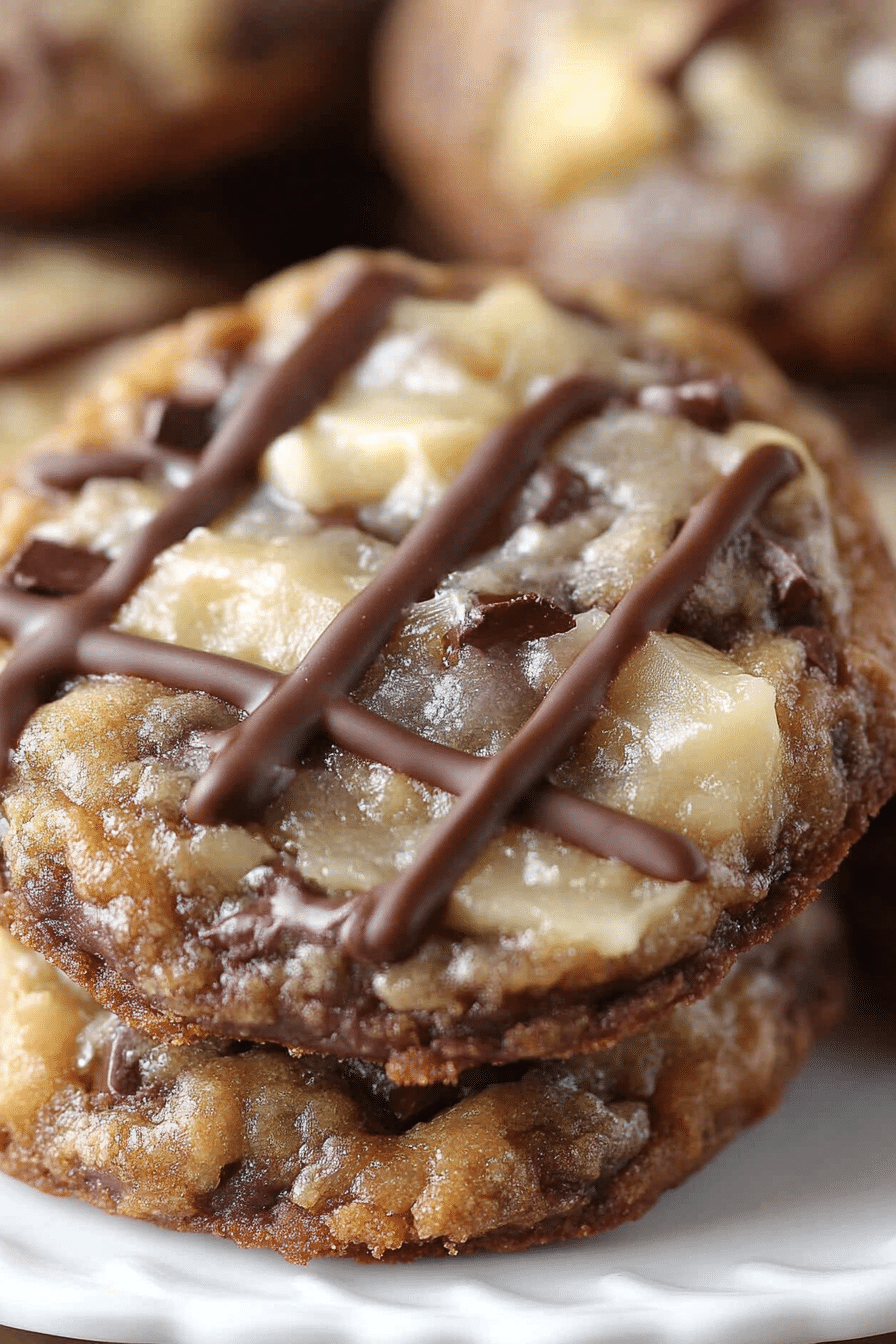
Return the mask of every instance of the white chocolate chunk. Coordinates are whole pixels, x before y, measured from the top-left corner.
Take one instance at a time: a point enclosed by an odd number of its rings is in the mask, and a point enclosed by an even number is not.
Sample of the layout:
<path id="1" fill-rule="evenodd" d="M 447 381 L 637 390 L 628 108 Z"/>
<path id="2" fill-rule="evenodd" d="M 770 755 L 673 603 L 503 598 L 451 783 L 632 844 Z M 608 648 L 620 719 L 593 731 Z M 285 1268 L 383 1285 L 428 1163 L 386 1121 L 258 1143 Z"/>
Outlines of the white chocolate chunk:
<path id="1" fill-rule="evenodd" d="M 529 393 L 536 378 L 542 388 L 546 379 L 585 367 L 609 373 L 617 358 L 601 329 L 558 312 L 528 285 L 510 279 L 491 286 L 473 303 L 407 299 L 396 305 L 392 331 L 372 348 L 326 407 L 277 439 L 262 459 L 262 475 L 279 493 L 313 511 L 385 501 L 385 510 L 406 517 L 418 517 L 457 474 L 485 435 L 514 412 L 514 400 Z"/>
<path id="2" fill-rule="evenodd" d="M 316 512 L 346 505 L 370 503 L 381 499 L 406 477 L 430 478 L 433 492 L 454 477 L 488 429 L 501 419 L 505 404 L 490 394 L 475 398 L 427 398 L 426 403 L 407 404 L 387 392 L 346 397 L 341 403 L 317 414 L 304 426 L 279 437 L 266 454 L 263 473 L 279 491 Z"/>
<path id="3" fill-rule="evenodd" d="M 493 152 L 496 174 L 511 195 L 539 203 L 561 203 L 584 188 L 630 168 L 675 143 L 679 122 L 675 101 L 639 64 L 615 46 L 583 33 L 567 33 L 541 44 L 508 93 Z"/>
<path id="4" fill-rule="evenodd" d="M 348 528 L 328 528 L 318 534 L 270 540 L 228 536 L 198 528 L 185 541 L 161 554 L 151 574 L 119 613 L 116 629 L 237 658 L 287 673 L 295 668 L 340 609 L 368 583 L 390 548 Z"/>
<path id="5" fill-rule="evenodd" d="M 684 636 L 654 634 L 622 669 L 580 751 L 596 763 L 590 797 L 686 835 L 699 845 L 724 847 L 730 836 L 743 836 L 745 844 L 769 827 L 782 758 L 773 686 L 763 678 L 746 674 L 732 659 Z M 631 952 L 650 927 L 684 900 L 689 884 L 656 882 L 618 861 L 601 861 L 546 836 L 528 833 L 517 849 L 496 841 L 453 895 L 448 913 L 451 926 L 467 932 L 518 933 L 533 929 L 548 944 L 598 948 L 607 956 Z"/>
<path id="6" fill-rule="evenodd" d="M 781 747 L 774 688 L 766 679 L 745 673 L 730 657 L 685 636 L 652 634 L 643 648 L 629 660 L 611 687 L 606 704 L 587 737 L 587 750 L 595 753 L 598 763 L 594 796 L 664 826 L 681 830 L 699 845 L 720 846 L 730 834 L 748 836 L 769 825 L 769 798 L 779 775 Z"/>
<path id="7" fill-rule="evenodd" d="M 546 946 L 597 949 L 605 956 L 623 955 L 634 950 L 648 929 L 675 909 L 685 897 L 690 884 L 662 882 L 646 878 L 622 862 L 598 860 L 582 851 L 565 846 L 548 836 L 529 832 L 515 850 L 500 842 L 491 845 L 470 877 L 459 885 L 450 898 L 446 923 L 461 932 L 515 934 L 530 933 Z"/>

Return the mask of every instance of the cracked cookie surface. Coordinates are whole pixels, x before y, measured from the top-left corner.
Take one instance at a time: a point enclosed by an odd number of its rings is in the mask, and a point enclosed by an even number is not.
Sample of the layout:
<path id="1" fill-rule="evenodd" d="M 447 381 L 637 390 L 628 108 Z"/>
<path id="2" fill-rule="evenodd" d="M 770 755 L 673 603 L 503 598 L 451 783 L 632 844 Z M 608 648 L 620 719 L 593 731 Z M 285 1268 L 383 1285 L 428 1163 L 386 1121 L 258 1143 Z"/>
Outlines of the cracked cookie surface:
<path id="1" fill-rule="evenodd" d="M 206 1032 L 383 1061 L 397 1083 L 451 1080 L 472 1063 L 560 1056 L 605 1046 L 716 984 L 737 955 L 808 902 L 894 786 L 892 576 L 834 426 L 793 399 L 782 379 L 735 335 L 678 310 L 639 304 L 609 288 L 558 307 L 516 274 L 443 271 L 398 258 L 341 253 L 282 276 L 238 304 L 161 333 L 27 461 L 3 497 L 6 582 L 0 589 L 3 628 L 22 637 L 3 672 L 13 756 L 4 796 L 7 924 L 137 1028 L 183 1040 Z M 550 700 L 565 719 L 565 675 L 604 646 L 642 590 L 694 535 L 765 461 L 787 471 L 709 547 L 704 576 L 664 591 L 669 612 L 636 645 L 567 747 L 550 746 L 547 784 L 519 784 L 517 766 L 482 844 L 450 829 L 471 792 Z M 432 571 L 403 559 L 489 442 L 515 461 L 535 426 L 544 437 L 530 471 L 483 503 L 478 485 L 438 542 L 460 553 Z M 298 684 L 290 672 L 324 665 L 326 694 L 297 747 L 293 703 L 263 750 L 245 736 Z M 224 491 L 214 461 L 243 444 L 247 423 L 258 440 L 258 481 L 237 453 Z M 271 387 L 313 403 L 270 422 Z M 359 609 L 386 631 L 364 654 L 354 621 Z M 392 583 L 418 585 L 396 613 L 375 607 Z M 168 528 L 174 509 L 180 530 L 158 549 L 144 541 Z M 335 631 L 353 671 L 328 663 Z M 249 769 L 227 773 L 248 740 Z M 434 836 L 442 858 L 420 870 Z M 77 622 L 57 644 L 57 616 Z"/>

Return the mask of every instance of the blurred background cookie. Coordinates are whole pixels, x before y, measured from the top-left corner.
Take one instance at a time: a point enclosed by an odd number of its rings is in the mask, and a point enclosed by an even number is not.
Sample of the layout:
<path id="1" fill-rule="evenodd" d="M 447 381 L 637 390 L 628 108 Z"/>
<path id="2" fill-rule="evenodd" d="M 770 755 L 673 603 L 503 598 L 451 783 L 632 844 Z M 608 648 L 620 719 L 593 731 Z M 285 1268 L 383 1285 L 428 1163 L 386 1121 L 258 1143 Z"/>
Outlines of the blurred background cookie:
<path id="1" fill-rule="evenodd" d="M 366 40 L 379 0 L 130 0 L 5 0 L 0 12 L 0 215 L 69 213 L 123 190 L 175 177 L 259 146 L 297 128 L 317 127 L 324 118 L 363 101 Z"/>
<path id="2" fill-rule="evenodd" d="M 785 0 L 487 0 L 398 0 L 387 22 L 377 79 L 379 119 L 392 162 L 420 207 L 449 244 L 464 254 L 530 263 L 551 279 L 576 283 L 602 273 L 748 321 L 779 354 L 835 367 L 893 367 L 896 356 L 896 7 L 891 0 L 820 0 L 812 5 Z"/>
<path id="3" fill-rule="evenodd" d="M 37 438 L 57 421 L 68 398 L 98 379 L 126 350 L 123 338 L 232 293 L 242 275 L 234 257 L 213 256 L 215 248 L 209 246 L 203 266 L 172 239 L 157 238 L 154 245 L 132 233 L 106 229 L 68 234 L 0 231 L 0 457 Z"/>

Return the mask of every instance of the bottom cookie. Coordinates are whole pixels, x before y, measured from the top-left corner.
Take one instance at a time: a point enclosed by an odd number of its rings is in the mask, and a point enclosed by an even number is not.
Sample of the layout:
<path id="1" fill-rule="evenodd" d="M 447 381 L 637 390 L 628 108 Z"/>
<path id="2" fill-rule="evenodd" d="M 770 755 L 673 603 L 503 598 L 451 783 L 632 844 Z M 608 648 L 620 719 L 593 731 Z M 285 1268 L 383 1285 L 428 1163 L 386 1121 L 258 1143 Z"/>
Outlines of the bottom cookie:
<path id="1" fill-rule="evenodd" d="M 295 1059 L 281 1049 L 220 1041 L 177 1047 L 155 1044 L 101 1009 L 39 957 L 0 933 L 0 1166 L 9 1173 L 54 1194 L 74 1194 L 104 1209 L 184 1230 L 214 1232 L 246 1246 L 270 1247 L 296 1263 L 321 1255 L 398 1259 L 484 1249 L 509 1250 L 556 1239 L 585 1236 L 639 1216 L 744 1128 L 771 1110 L 818 1035 L 836 1020 L 844 993 L 836 931 L 828 910 L 815 906 L 761 949 L 748 953 L 713 994 L 607 1051 L 564 1061 L 471 1069 L 456 1086 L 396 1087 L 377 1064 L 307 1055 Z"/>

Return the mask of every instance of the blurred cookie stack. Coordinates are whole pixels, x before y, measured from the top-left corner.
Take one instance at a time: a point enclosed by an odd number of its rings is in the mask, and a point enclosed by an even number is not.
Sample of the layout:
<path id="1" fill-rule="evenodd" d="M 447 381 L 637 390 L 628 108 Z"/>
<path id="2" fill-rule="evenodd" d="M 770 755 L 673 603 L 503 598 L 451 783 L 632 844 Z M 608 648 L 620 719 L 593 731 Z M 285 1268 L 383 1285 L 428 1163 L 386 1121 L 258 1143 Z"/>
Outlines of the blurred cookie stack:
<path id="1" fill-rule="evenodd" d="M 393 0 L 130 0 L 129 4 L 19 2 L 0 13 L 0 214 L 8 220 L 0 295 L 0 438 L 16 451 L 0 503 L 4 890 L 0 899 L 0 1167 L 27 1182 L 175 1228 L 210 1231 L 302 1261 L 321 1254 L 403 1259 L 580 1237 L 638 1216 L 770 1108 L 845 999 L 844 961 L 835 915 L 815 897 L 896 789 L 896 581 L 842 432 L 825 412 L 896 362 L 896 4 L 783 0 Z M 896 939 L 882 860 L 864 850 L 842 885 L 885 982 Z M 809 387 L 800 394 L 721 317 L 743 321 Z M 368 249 L 335 251 L 237 295 L 273 270 L 347 242 Z M 439 263 L 372 249 L 413 245 Z"/>

